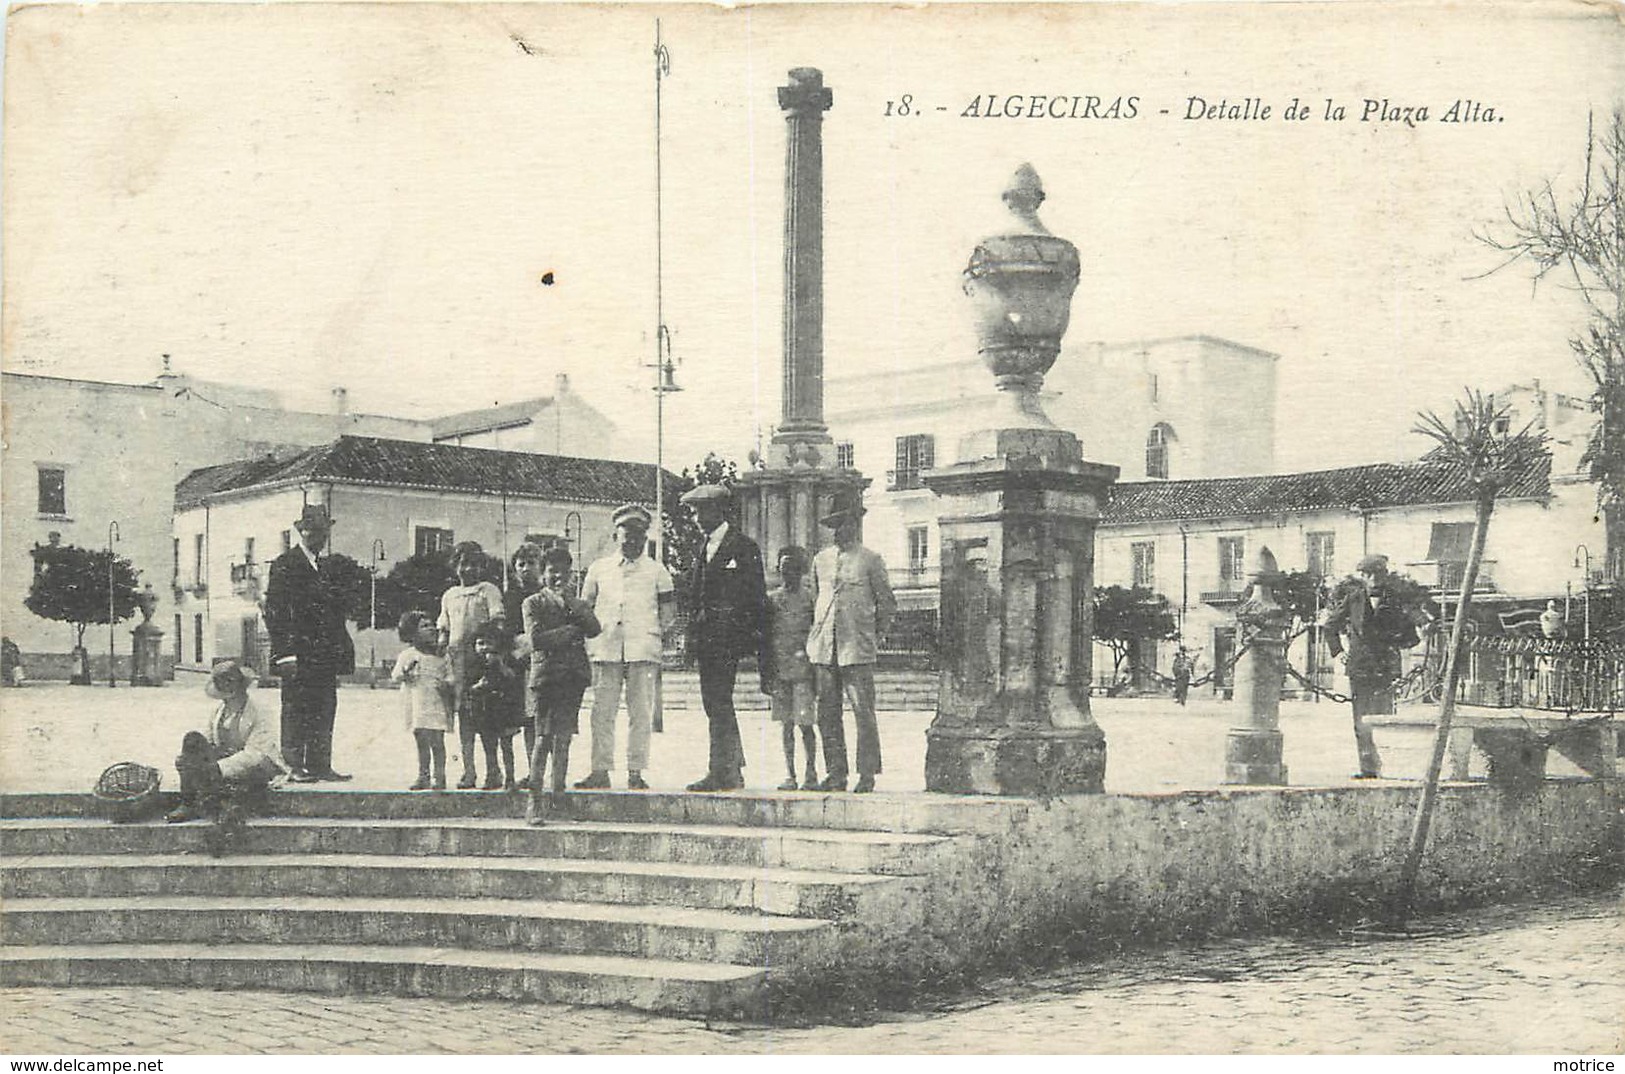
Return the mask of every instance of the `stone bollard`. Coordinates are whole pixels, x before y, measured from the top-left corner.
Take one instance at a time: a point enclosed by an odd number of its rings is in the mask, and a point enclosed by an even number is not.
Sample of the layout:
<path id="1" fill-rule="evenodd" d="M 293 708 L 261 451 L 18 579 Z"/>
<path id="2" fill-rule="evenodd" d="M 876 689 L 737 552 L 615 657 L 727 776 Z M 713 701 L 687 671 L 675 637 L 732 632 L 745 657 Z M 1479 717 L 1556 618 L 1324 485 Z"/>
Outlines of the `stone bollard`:
<path id="1" fill-rule="evenodd" d="M 1230 730 L 1226 744 L 1226 784 L 1287 785 L 1287 770 L 1282 760 L 1283 737 L 1279 729 L 1280 699 L 1286 664 L 1288 611 L 1277 602 L 1273 592 L 1284 578 L 1270 549 L 1260 547 L 1246 596 L 1235 614 L 1246 649 L 1235 667 L 1234 696 L 1246 723 Z"/>

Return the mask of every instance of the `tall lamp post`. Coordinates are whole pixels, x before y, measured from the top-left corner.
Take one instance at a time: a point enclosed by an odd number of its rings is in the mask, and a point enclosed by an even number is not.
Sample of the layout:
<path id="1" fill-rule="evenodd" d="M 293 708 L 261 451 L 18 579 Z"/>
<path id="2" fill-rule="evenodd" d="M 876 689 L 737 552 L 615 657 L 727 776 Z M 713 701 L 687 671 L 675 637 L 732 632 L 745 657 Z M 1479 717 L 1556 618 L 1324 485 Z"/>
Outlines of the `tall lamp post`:
<path id="1" fill-rule="evenodd" d="M 370 570 L 369 657 L 370 663 L 369 688 L 376 688 L 377 673 L 378 665 L 376 659 L 377 600 L 377 581 L 379 566 L 385 557 L 385 547 L 381 538 L 375 538 L 372 544 Z"/>
<path id="2" fill-rule="evenodd" d="M 115 611 L 114 588 L 114 544 L 122 539 L 117 521 L 110 521 L 107 546 L 108 554 L 108 603 L 109 625 L 109 661 L 108 688 L 116 688 L 116 646 L 114 626 Z"/>
<path id="3" fill-rule="evenodd" d="M 1580 543 L 1576 548 L 1574 563 L 1575 568 L 1583 568 L 1582 581 L 1582 589 L 1584 609 L 1584 639 L 1588 641 L 1590 636 L 1590 607 L 1589 596 L 1591 585 L 1590 553 L 1586 545 Z"/>
<path id="4" fill-rule="evenodd" d="M 681 390 L 674 382 L 674 365 L 671 353 L 671 333 L 664 321 L 663 302 L 663 181 L 661 123 L 661 85 L 670 72 L 670 55 L 660 38 L 660 19 L 657 19 L 654 51 L 655 101 L 654 154 L 655 158 L 656 232 L 655 285 L 656 313 L 655 354 L 652 364 L 655 380 L 653 390 L 656 396 L 656 462 L 653 554 L 657 562 L 663 562 L 664 527 L 663 474 L 664 399 L 666 394 Z"/>

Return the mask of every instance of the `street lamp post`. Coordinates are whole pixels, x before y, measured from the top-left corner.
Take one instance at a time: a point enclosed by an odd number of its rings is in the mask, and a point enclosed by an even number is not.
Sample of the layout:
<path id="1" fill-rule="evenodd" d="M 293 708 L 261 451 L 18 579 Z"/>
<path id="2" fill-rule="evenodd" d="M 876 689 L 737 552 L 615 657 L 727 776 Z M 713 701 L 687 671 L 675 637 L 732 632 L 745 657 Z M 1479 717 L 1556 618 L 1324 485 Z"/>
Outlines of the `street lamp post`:
<path id="1" fill-rule="evenodd" d="M 385 558 L 385 546 L 381 539 L 375 538 L 372 544 L 370 571 L 369 659 L 370 663 L 369 688 L 376 689 L 378 663 L 376 659 L 377 603 L 377 580 L 379 565 Z"/>
<path id="2" fill-rule="evenodd" d="M 1590 553 L 1586 545 L 1580 543 L 1576 548 L 1574 563 L 1574 568 L 1581 568 L 1583 563 L 1582 586 L 1584 613 L 1584 639 L 1589 641 L 1590 633 L 1590 604 L 1589 597 L 1591 585 Z"/>
<path id="3" fill-rule="evenodd" d="M 107 549 L 108 553 L 108 604 L 109 626 L 109 661 L 108 684 L 109 688 L 116 688 L 116 646 L 114 626 L 115 611 L 114 588 L 114 544 L 121 539 L 118 523 L 110 520 Z"/>

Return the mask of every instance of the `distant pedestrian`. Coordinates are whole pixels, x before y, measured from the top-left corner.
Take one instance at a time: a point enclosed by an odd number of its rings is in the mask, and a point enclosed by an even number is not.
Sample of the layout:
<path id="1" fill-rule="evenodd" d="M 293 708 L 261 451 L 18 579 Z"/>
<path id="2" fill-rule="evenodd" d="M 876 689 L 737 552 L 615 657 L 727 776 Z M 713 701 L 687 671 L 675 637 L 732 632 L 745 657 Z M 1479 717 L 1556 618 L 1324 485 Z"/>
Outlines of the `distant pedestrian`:
<path id="1" fill-rule="evenodd" d="M 1189 651 L 1181 644 L 1177 649 L 1173 664 L 1174 692 L 1176 703 L 1182 706 L 1186 705 L 1194 667 L 1194 661 Z"/>
<path id="2" fill-rule="evenodd" d="M 232 659 L 214 665 L 204 693 L 218 703 L 205 730 L 192 730 L 185 735 L 175 764 L 180 783 L 180 803 L 165 819 L 173 824 L 241 810 L 242 799 L 264 788 L 283 771 L 278 731 L 272 718 L 249 697 L 255 674 Z"/>
<path id="3" fill-rule="evenodd" d="M 806 551 L 795 545 L 781 549 L 777 558 L 777 572 L 781 584 L 768 594 L 768 629 L 760 669 L 761 689 L 771 697 L 771 718 L 780 724 L 787 778 L 779 790 L 797 790 L 796 739 L 799 733 L 805 753 L 805 770 L 799 788 L 817 790 L 814 672 L 805 646 L 813 624 L 813 594 L 803 582 L 810 563 Z"/>
<path id="4" fill-rule="evenodd" d="M 648 763 L 657 676 L 663 654 L 663 637 L 675 620 L 675 590 L 670 573 L 647 554 L 647 534 L 653 516 L 642 505 L 628 504 L 617 509 L 612 517 L 618 549 L 590 565 L 582 586 L 581 600 L 589 605 L 603 630 L 585 646 L 593 665 L 594 703 L 591 711 L 592 768 L 588 776 L 574 785 L 578 789 L 608 789 L 615 750 L 615 717 L 624 685 L 629 721 L 627 753 L 627 789 L 648 790 L 643 774 Z"/>
<path id="5" fill-rule="evenodd" d="M 269 635 L 271 663 L 281 682 L 281 748 L 293 782 L 344 781 L 352 777 L 335 771 L 332 765 L 332 740 L 337 702 L 337 677 L 354 671 L 354 646 L 346 626 L 344 593 L 328 569 L 328 559 L 322 556 L 334 524 L 326 505 L 306 504 L 294 526 L 298 541 L 270 564 L 263 617 Z"/>
<path id="6" fill-rule="evenodd" d="M 416 611 L 407 611 L 401 618 L 398 629 L 400 638 L 409 646 L 399 654 L 391 674 L 391 680 L 402 684 L 403 707 L 407 722 L 415 740 L 418 762 L 418 776 L 410 790 L 444 790 L 446 786 L 446 754 L 445 735 L 451 728 L 455 695 L 450 680 L 448 664 L 440 649 L 436 623 L 431 617 Z"/>
<path id="7" fill-rule="evenodd" d="M 468 674 L 474 653 L 474 636 L 481 626 L 503 614 L 502 594 L 494 584 L 480 577 L 485 558 L 482 547 L 476 542 L 460 542 L 452 551 L 451 566 L 458 582 L 443 593 L 438 624 L 441 646 L 449 661 L 451 680 L 457 695 L 458 734 L 462 764 L 461 777 L 457 785 L 460 790 L 476 787 L 477 775 L 474 760 L 476 730 L 469 714 L 468 688 L 472 680 Z M 487 771 L 487 783 L 492 775 Z"/>
<path id="8" fill-rule="evenodd" d="M 1346 634 L 1346 671 L 1352 694 L 1353 720 L 1359 766 L 1356 778 L 1380 778 L 1381 758 L 1366 716 L 1395 712 L 1395 688 L 1400 676 L 1400 650 L 1414 646 L 1420 641 L 1415 625 L 1394 596 L 1386 556 L 1368 555 L 1359 562 L 1356 576 L 1340 584 L 1334 592 L 1326 623 L 1330 653 L 1335 657 L 1343 653 Z"/>
<path id="9" fill-rule="evenodd" d="M 542 824 L 544 788 L 550 785 L 553 806 L 562 805 L 572 738 L 578 732 L 579 714 L 585 690 L 591 681 L 591 671 L 584 640 L 600 635 L 601 627 L 590 606 L 567 591 L 573 561 L 568 549 L 555 547 L 545 552 L 541 589 L 527 598 L 522 609 L 523 625 L 531 653 L 526 686 L 527 709 L 534 728 L 534 747 L 530 762 L 531 780 L 527 820 L 534 825 Z"/>
<path id="10" fill-rule="evenodd" d="M 842 697 L 852 706 L 856 728 L 856 761 L 859 777 L 854 793 L 872 792 L 876 775 L 882 771 L 881 747 L 875 708 L 874 666 L 878 659 L 879 639 L 895 615 L 896 605 L 883 558 L 857 542 L 864 506 L 851 502 L 822 519 L 821 524 L 834 530 L 834 544 L 820 551 L 813 559 L 814 620 L 807 646 L 809 659 L 814 664 L 819 728 L 823 738 L 826 777 L 819 789 L 840 792 L 847 788 L 848 764 L 842 713 Z"/>
<path id="11" fill-rule="evenodd" d="M 681 497 L 707 538 L 693 565 L 691 591 L 692 603 L 688 627 L 689 651 L 696 658 L 702 702 L 708 721 L 709 752 L 707 774 L 686 788 L 695 792 L 729 791 L 742 787 L 745 761 L 733 697 L 739 661 L 746 657 L 758 658 L 762 648 L 766 598 L 763 564 L 759 547 L 726 521 L 733 494 L 721 485 L 699 485 Z"/>

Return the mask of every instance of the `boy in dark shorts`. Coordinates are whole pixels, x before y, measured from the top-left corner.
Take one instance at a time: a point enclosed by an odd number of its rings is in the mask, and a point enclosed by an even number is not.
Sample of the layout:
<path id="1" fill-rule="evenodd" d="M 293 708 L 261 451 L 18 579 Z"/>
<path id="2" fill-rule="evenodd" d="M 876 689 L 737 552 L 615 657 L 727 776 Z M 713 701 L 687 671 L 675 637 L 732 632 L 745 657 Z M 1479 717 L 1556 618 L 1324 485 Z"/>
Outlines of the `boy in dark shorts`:
<path id="1" fill-rule="evenodd" d="M 544 553 L 541 590 L 525 599 L 522 611 L 524 631 L 532 646 L 526 689 L 526 705 L 536 729 L 535 750 L 531 759 L 531 797 L 527 809 L 527 821 L 533 825 L 542 825 L 544 787 L 550 782 L 554 807 L 562 805 L 571 739 L 578 730 L 578 718 L 584 692 L 592 677 L 584 640 L 599 635 L 601 627 L 590 606 L 568 593 L 572 559 L 569 550 L 555 546 Z M 543 779 L 551 757 L 550 781 Z"/>

